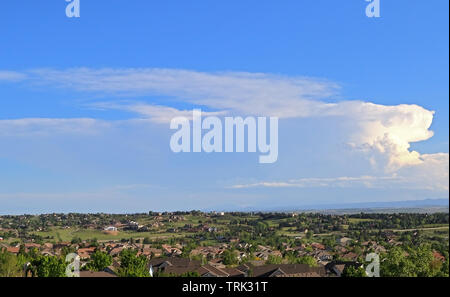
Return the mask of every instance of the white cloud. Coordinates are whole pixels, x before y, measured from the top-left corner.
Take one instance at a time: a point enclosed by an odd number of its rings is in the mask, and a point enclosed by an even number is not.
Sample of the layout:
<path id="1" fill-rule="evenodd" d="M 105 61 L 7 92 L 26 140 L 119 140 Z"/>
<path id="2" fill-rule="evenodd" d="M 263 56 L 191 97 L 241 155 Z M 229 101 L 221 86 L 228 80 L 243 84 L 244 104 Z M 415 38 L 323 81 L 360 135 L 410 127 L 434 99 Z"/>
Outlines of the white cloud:
<path id="1" fill-rule="evenodd" d="M 443 168 L 440 160 L 436 160 L 435 156 L 426 155 L 433 160 L 425 165 L 431 168 L 416 168 L 412 172 L 407 170 L 391 176 L 371 176 L 349 177 L 315 178 L 310 178 L 292 179 L 285 181 L 266 181 L 253 183 L 232 185 L 228 188 L 235 189 L 260 188 L 319 188 L 323 187 L 328 188 L 366 188 L 389 189 L 403 189 L 428 190 L 438 192 L 448 192 L 449 188 L 448 177 L 448 169 Z M 444 159 L 448 162 L 448 154 L 441 154 L 440 158 Z M 436 173 L 429 176 L 430 169 L 438 170 Z M 443 174 L 443 176 L 438 175 Z"/>
<path id="2" fill-rule="evenodd" d="M 18 72 L 8 71 L 1 71 L 0 69 L 0 81 L 20 81 L 26 79 L 26 74 Z"/>
<path id="3" fill-rule="evenodd" d="M 349 101 L 330 105 L 323 114 L 340 116 L 349 118 L 354 124 L 349 134 L 348 142 L 354 147 L 372 152 L 372 162 L 377 163 L 385 164 L 388 171 L 394 171 L 404 166 L 421 164 L 423 161 L 419 152 L 409 150 L 411 142 L 415 142 L 427 140 L 433 136 L 433 132 L 429 130 L 433 120 L 434 112 L 425 109 L 416 105 L 405 105 L 389 106 L 357 101 Z"/>
<path id="4" fill-rule="evenodd" d="M 75 68 L 61 71 L 49 69 L 34 70 L 30 73 L 35 81 L 52 84 L 62 87 L 83 91 L 105 92 L 122 96 L 151 95 L 160 95 L 174 97 L 182 101 L 205 106 L 221 110 L 229 110 L 245 114 L 253 114 L 270 115 L 282 117 L 291 117 L 304 116 L 310 114 L 313 107 L 313 100 L 328 97 L 336 93 L 339 85 L 324 80 L 301 77 L 289 77 L 260 73 L 232 72 L 205 73 L 193 71 L 172 69 L 104 69 Z"/>
<path id="5" fill-rule="evenodd" d="M 154 123 L 162 124 L 166 124 L 170 123 L 172 119 L 179 117 L 183 117 L 188 119 L 192 119 L 193 115 L 193 110 L 179 110 L 175 108 L 165 106 L 145 104 L 145 103 L 120 104 L 108 103 L 96 103 L 91 105 L 98 108 L 109 109 L 115 109 L 129 111 L 140 115 L 144 118 Z M 219 116 L 224 115 L 228 112 L 225 111 L 215 112 L 208 112 L 202 111 L 202 116 Z"/>
<path id="6" fill-rule="evenodd" d="M 422 154 L 421 157 L 422 162 L 419 164 L 414 166 L 410 166 L 399 169 L 398 174 L 404 176 L 409 182 L 410 188 L 422 188 L 431 190 L 444 191 L 449 192 L 449 153 L 437 153 L 435 154 Z"/>
<path id="7" fill-rule="evenodd" d="M 397 183 L 402 180 L 402 178 L 394 175 L 392 176 L 383 176 L 379 177 L 373 176 L 349 177 L 316 178 L 310 178 L 292 179 L 287 181 L 269 182 L 262 182 L 247 184 L 242 184 L 234 185 L 230 188 L 238 189 L 260 187 L 271 187 L 275 188 L 294 187 L 304 188 L 309 187 L 338 187 L 342 188 L 351 187 L 367 187 L 369 188 L 382 187 L 386 186 L 386 182 L 392 182 Z"/>
<path id="8" fill-rule="evenodd" d="M 390 106 L 361 101 L 345 101 L 330 103 L 326 101 L 340 89 L 337 84 L 324 80 L 301 77 L 290 77 L 261 73 L 227 72 L 206 73 L 202 72 L 176 69 L 156 69 L 152 68 L 134 69 L 102 69 L 76 68 L 65 70 L 43 69 L 29 71 L 18 75 L 29 79 L 33 82 L 88 92 L 98 92 L 110 95 L 127 96 L 167 96 L 186 103 L 208 107 L 213 110 L 219 110 L 218 114 L 223 114 L 224 110 L 241 115 L 269 115 L 283 118 L 312 117 L 324 122 L 330 117 L 338 117 L 350 123 L 341 134 L 345 135 L 342 141 L 367 154 L 372 166 L 384 168 L 387 173 L 392 174 L 402 171 L 414 172 L 415 177 L 421 175 L 424 180 L 436 172 L 448 171 L 448 154 L 439 154 L 423 155 L 419 152 L 410 150 L 411 142 L 425 141 L 433 136 L 430 126 L 433 120 L 434 112 L 416 105 L 402 105 Z M 158 105 L 144 103 L 103 106 L 109 108 L 119 108 L 134 112 L 147 120 L 158 123 L 166 123 L 176 116 L 190 116 L 190 111 L 180 110 L 164 104 L 159 99 Z M 433 188 L 438 184 L 445 188 L 445 183 L 441 175 L 437 176 Z M 56 122 L 51 129 L 64 130 L 65 122 Z M 83 122 L 82 127 L 89 127 L 93 122 Z M 34 123 L 46 128 L 45 122 Z M 14 122 L 2 122 L 12 126 Z"/>
<path id="9" fill-rule="evenodd" d="M 281 118 L 341 116 L 354 121 L 353 130 L 348 132 L 349 137 L 347 141 L 357 147 L 372 151 L 380 157 L 372 158 L 372 162 L 381 162 L 389 170 L 395 170 L 406 165 L 420 164 L 422 161 L 418 152 L 409 151 L 410 143 L 429 139 L 434 134 L 429 129 L 433 119 L 433 112 L 416 105 L 406 105 L 388 106 L 359 101 L 346 101 L 335 103 L 328 103 L 320 100 L 334 95 L 339 88 L 337 84 L 323 80 L 300 77 L 289 77 L 260 73 L 228 72 L 206 73 L 175 69 L 103 69 L 75 68 L 64 70 L 43 69 L 31 71 L 29 75 L 35 75 L 35 80 L 83 91 L 91 91 L 122 95 L 161 95 L 175 97 L 179 100 L 208 107 L 217 110 L 226 110 L 243 115 L 251 114 L 277 116 Z M 127 109 L 143 114 L 145 113 L 156 122 L 167 122 L 173 115 L 186 114 L 189 111 L 179 111 L 171 107 L 144 105 L 130 105 Z"/>
<path id="10" fill-rule="evenodd" d="M 58 119 L 54 118 L 20 118 L 22 119 L 0 120 L 0 136 L 10 136 L 33 135 L 48 135 L 74 133 L 81 133 L 88 134 L 97 133 L 100 128 L 105 128 L 110 126 L 109 122 L 88 118 Z"/>

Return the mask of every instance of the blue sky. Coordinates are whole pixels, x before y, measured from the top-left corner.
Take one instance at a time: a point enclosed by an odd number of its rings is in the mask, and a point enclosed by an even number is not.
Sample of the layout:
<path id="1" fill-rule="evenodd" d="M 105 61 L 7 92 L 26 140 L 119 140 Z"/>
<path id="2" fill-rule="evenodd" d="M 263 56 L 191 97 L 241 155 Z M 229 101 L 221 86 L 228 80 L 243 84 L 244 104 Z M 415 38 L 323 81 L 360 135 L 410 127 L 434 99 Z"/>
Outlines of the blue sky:
<path id="1" fill-rule="evenodd" d="M 215 209 L 377 201 L 393 201 L 448 197 L 449 74 L 448 1 L 381 1 L 381 19 L 366 18 L 364 0 L 338 1 L 204 1 L 130 1 L 81 0 L 81 19 L 67 19 L 64 0 L 48 1 L 6 1 L 0 9 L 0 191 L 1 213 L 68 211 L 110 211 L 119 212 L 176 209 Z M 170 108 L 181 111 L 201 107 L 206 111 L 228 111 L 241 116 L 276 113 L 280 118 L 279 161 L 269 165 L 258 164 L 256 154 L 174 154 L 169 150 L 170 124 L 158 122 L 154 117 Z M 303 108 L 314 110 L 318 106 L 328 106 L 330 113 L 304 112 Z"/>

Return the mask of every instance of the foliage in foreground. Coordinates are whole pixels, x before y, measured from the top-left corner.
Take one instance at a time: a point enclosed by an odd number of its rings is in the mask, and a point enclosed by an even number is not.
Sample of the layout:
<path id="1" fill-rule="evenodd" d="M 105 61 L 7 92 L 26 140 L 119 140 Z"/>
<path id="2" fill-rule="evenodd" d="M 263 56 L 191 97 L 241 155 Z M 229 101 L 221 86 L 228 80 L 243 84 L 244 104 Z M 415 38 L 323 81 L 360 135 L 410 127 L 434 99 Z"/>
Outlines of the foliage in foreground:
<path id="1" fill-rule="evenodd" d="M 129 249 L 124 249 L 120 254 L 121 265 L 118 271 L 118 275 L 124 277 L 148 277 L 150 276 L 148 268 L 148 261 L 146 257 L 142 255 L 137 257 L 137 252 Z"/>

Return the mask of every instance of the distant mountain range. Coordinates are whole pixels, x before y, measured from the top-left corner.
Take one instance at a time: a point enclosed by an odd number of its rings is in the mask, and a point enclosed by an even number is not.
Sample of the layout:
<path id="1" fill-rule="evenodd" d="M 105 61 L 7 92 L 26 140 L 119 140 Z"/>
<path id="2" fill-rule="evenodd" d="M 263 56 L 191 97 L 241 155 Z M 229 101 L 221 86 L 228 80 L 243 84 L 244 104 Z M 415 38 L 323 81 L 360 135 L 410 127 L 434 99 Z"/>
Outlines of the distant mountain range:
<path id="1" fill-rule="evenodd" d="M 404 201 L 382 202 L 364 202 L 354 203 L 336 204 L 332 204 L 316 205 L 312 207 L 300 208 L 303 209 L 316 209 L 320 210 L 329 209 L 334 209 L 365 208 L 408 208 L 431 207 L 442 207 L 449 206 L 449 199 L 427 199 L 425 200 L 412 200 Z"/>
<path id="2" fill-rule="evenodd" d="M 321 212 L 327 210 L 372 210 L 372 211 L 377 209 L 381 210 L 392 209 L 436 209 L 434 208 L 444 209 L 449 207 L 449 199 L 427 199 L 423 200 L 394 201 L 390 202 L 365 202 L 347 203 L 325 204 L 321 204 L 298 206 L 289 206 L 267 207 L 252 207 L 238 208 L 230 206 L 220 210 L 225 211 L 240 211 L 244 212 L 259 211 L 269 212 L 270 211 L 278 211 L 282 212 L 295 211 L 316 211 Z"/>

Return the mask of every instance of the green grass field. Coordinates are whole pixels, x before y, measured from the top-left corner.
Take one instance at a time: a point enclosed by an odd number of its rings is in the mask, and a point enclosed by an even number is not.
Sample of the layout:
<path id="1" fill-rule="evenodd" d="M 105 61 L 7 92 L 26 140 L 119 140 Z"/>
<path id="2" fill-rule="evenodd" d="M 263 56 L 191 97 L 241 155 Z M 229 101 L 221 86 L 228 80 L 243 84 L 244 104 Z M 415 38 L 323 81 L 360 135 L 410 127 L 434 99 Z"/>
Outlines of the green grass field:
<path id="1" fill-rule="evenodd" d="M 354 218 L 350 218 L 348 219 L 350 223 L 368 222 L 377 221 L 374 219 L 370 219 Z"/>
<path id="2" fill-rule="evenodd" d="M 124 238 L 142 239 L 148 237 L 151 239 L 178 237 L 186 236 L 186 233 L 169 233 L 143 232 L 121 231 L 117 235 L 107 234 L 99 230 L 85 229 L 71 228 L 69 229 L 55 228 L 50 231 L 46 232 L 33 232 L 34 234 L 39 235 L 45 238 L 48 237 L 53 238 L 49 241 L 60 242 L 68 242 L 75 238 L 80 238 L 83 240 L 94 239 L 94 238 L 100 241 L 117 240 Z"/>

